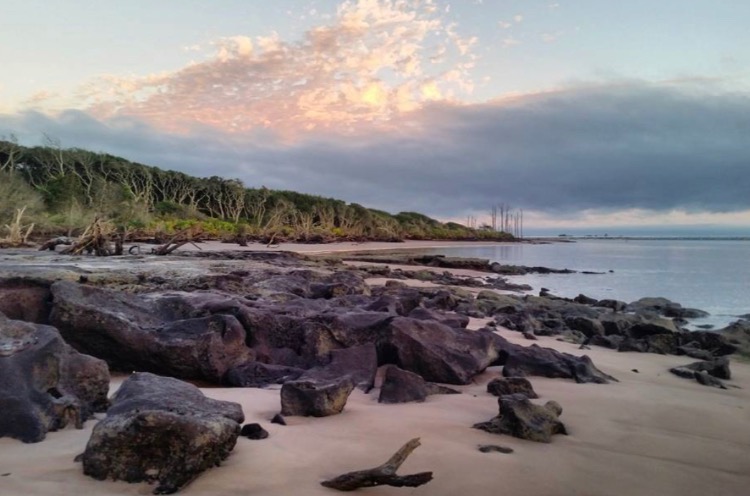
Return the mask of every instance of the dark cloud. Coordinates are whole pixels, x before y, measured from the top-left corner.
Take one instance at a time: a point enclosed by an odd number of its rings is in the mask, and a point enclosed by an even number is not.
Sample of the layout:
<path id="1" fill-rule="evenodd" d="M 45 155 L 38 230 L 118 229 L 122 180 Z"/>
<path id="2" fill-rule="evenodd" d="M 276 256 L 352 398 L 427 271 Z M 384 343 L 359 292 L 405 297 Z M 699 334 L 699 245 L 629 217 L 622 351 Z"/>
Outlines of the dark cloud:
<path id="1" fill-rule="evenodd" d="M 187 135 L 165 134 L 136 121 L 124 119 L 100 122 L 81 112 L 67 112 L 54 119 L 37 113 L 0 116 L 0 133 L 17 132 L 27 144 L 45 132 L 60 139 L 65 146 L 79 146 L 121 155 L 136 161 L 202 176 L 216 175 L 241 178 L 249 187 L 263 185 L 346 199 L 390 211 L 417 210 L 438 216 L 460 215 L 474 209 L 484 210 L 498 202 L 553 215 L 568 215 L 587 209 L 610 211 L 633 208 L 711 212 L 728 212 L 750 209 L 750 99 L 742 94 L 691 90 L 679 87 L 627 83 L 617 86 L 578 89 L 526 97 L 507 102 L 459 106 L 435 104 L 403 118 L 396 130 L 364 136 L 317 136 L 309 134 L 302 140 L 284 144 L 271 136 L 224 134 L 206 129 Z"/>

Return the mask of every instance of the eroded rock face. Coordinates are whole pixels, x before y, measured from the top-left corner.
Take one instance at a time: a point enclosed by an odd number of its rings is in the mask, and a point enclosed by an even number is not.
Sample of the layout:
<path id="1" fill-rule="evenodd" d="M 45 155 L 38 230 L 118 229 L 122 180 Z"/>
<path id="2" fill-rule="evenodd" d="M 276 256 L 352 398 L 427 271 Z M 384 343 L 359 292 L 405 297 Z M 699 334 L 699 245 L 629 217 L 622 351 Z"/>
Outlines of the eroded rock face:
<path id="1" fill-rule="evenodd" d="M 325 382 L 318 382 L 310 380 L 301 380 L 288 382 L 283 385 L 281 391 L 281 414 L 287 416 L 306 416 L 323 417 L 338 414 L 342 412 L 351 393 L 355 386 L 350 377 L 347 376 Z"/>
<path id="2" fill-rule="evenodd" d="M 539 398 L 528 379 L 521 377 L 505 377 L 503 378 L 495 378 L 487 384 L 487 392 L 495 396 L 501 396 L 515 394 L 521 394 L 531 399 Z"/>
<path id="3" fill-rule="evenodd" d="M 558 418 L 562 412 L 562 408 L 556 401 L 549 401 L 543 406 L 535 405 L 525 396 L 521 394 L 504 395 L 498 399 L 499 411 L 497 416 L 486 422 L 475 424 L 474 428 L 497 434 L 505 434 L 528 440 L 547 443 L 551 442 L 552 435 L 559 434 L 567 434 L 565 426 Z"/>
<path id="4" fill-rule="evenodd" d="M 12 320 L 0 314 L 0 437 L 9 436 L 28 443 L 42 441 L 48 432 L 63 428 L 71 423 L 79 428 L 94 413 L 106 410 L 109 384 L 109 372 L 105 362 L 77 352 L 65 343 L 56 329 L 48 326 Z"/>
<path id="5" fill-rule="evenodd" d="M 427 396 L 435 394 L 460 394 L 460 392 L 447 387 L 425 381 L 422 377 L 414 373 L 403 370 L 394 365 L 386 365 L 384 372 L 383 381 L 380 392 L 378 402 L 383 403 L 393 403 L 424 402 Z"/>
<path id="6" fill-rule="evenodd" d="M 67 282 L 57 282 L 51 288 L 54 300 L 51 321 L 70 344 L 80 350 L 107 361 L 112 368 L 125 371 L 139 370 L 188 379 L 199 379 L 219 383 L 228 369 L 237 364 L 247 362 L 252 356 L 245 343 L 245 329 L 234 316 L 219 314 L 206 316 L 200 315 L 189 299 L 180 296 L 160 295 L 140 296 Z"/>
<path id="7" fill-rule="evenodd" d="M 84 473 L 98 480 L 112 479 L 130 482 L 158 482 L 154 494 L 166 494 L 175 492 L 207 469 L 217 465 L 228 456 L 235 445 L 244 417 L 240 404 L 208 399 L 196 387 L 173 378 L 162 377 L 147 373 L 135 373 L 126 380 L 114 396 L 106 417 L 95 426 L 82 458 Z"/>
<path id="8" fill-rule="evenodd" d="M 385 338 L 378 343 L 378 354 L 381 363 L 393 363 L 404 369 L 418 374 L 428 381 L 449 384 L 468 384 L 474 376 L 484 370 L 499 357 L 491 337 L 484 333 L 449 327 L 434 321 L 424 321 L 406 318 L 396 318 L 391 323 Z"/>
<path id="9" fill-rule="evenodd" d="M 31 279 L 17 278 L 0 279 L 0 313 L 11 319 L 43 324 L 47 324 L 51 305 L 51 295 L 48 283 Z"/>

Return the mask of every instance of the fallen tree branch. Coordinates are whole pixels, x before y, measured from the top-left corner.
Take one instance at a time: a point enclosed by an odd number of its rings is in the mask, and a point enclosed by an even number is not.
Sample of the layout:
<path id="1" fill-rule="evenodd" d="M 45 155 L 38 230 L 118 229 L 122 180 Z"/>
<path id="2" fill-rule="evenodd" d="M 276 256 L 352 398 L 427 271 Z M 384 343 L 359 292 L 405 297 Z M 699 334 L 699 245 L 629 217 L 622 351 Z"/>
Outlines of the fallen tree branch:
<path id="1" fill-rule="evenodd" d="M 416 487 L 427 483 L 432 480 L 432 472 L 425 472 L 403 476 L 399 476 L 395 473 L 405 460 L 420 444 L 419 438 L 414 438 L 401 447 L 388 461 L 377 467 L 370 469 L 346 473 L 332 479 L 321 482 L 324 487 L 345 491 L 352 491 L 364 487 L 372 487 L 382 485 L 387 485 L 397 487 Z"/>

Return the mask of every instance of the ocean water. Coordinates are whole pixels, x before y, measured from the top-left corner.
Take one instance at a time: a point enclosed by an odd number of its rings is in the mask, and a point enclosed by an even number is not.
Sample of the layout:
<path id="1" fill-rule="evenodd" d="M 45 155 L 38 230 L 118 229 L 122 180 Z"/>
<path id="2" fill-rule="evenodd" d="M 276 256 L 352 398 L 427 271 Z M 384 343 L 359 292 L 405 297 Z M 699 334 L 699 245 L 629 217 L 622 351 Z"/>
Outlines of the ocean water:
<path id="1" fill-rule="evenodd" d="M 690 327 L 707 324 L 719 329 L 736 320 L 738 315 L 750 313 L 750 241 L 722 240 L 592 240 L 534 245 L 529 244 L 452 248 L 445 248 L 429 251 L 450 256 L 483 258 L 507 264 L 602 272 L 604 274 L 540 274 L 510 277 L 510 281 L 532 285 L 534 295 L 544 286 L 557 296 L 574 297 L 581 293 L 597 299 L 611 298 L 628 302 L 647 296 L 666 297 L 687 307 L 698 308 L 711 313 L 710 317 L 691 320 Z"/>

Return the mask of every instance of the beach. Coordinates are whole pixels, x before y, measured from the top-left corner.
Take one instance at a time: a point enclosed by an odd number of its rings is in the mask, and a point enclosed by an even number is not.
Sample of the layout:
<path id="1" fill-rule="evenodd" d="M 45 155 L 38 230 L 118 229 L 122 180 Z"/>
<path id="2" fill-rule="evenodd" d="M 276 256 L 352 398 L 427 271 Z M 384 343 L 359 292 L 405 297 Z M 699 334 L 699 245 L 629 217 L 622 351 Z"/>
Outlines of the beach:
<path id="1" fill-rule="evenodd" d="M 280 410 L 279 385 L 264 389 L 202 387 L 208 397 L 241 403 L 247 422 L 258 422 L 271 434 L 267 439 L 254 441 L 242 438 L 222 465 L 204 473 L 180 492 L 191 495 L 261 494 L 265 495 L 336 494 L 318 483 L 345 472 L 378 466 L 408 440 L 419 436 L 422 444 L 399 470 L 403 474 L 432 470 L 435 480 L 415 489 L 384 487 L 361 489 L 362 493 L 376 495 L 416 494 L 433 495 L 645 495 L 744 495 L 750 483 L 750 364 L 731 359 L 732 376 L 725 391 L 673 376 L 667 369 L 694 361 L 686 357 L 648 353 L 623 353 L 598 347 L 587 350 L 547 335 L 532 343 L 577 355 L 587 354 L 601 370 L 620 380 L 609 384 L 578 384 L 570 380 L 530 377 L 539 398 L 537 405 L 553 399 L 563 407 L 561 419 L 569 434 L 555 436 L 549 445 L 471 429 L 473 424 L 485 421 L 498 414 L 497 398 L 485 392 L 488 381 L 500 375 L 501 367 L 491 367 L 467 386 L 453 386 L 463 394 L 429 396 L 424 403 L 378 404 L 378 387 L 366 395 L 358 389 L 352 393 L 342 414 L 322 418 L 288 417 L 286 427 L 268 422 Z M 0 495 L 138 495 L 151 493 L 149 485 L 95 480 L 85 476 L 73 458 L 84 450 L 95 421 L 89 420 L 81 431 L 70 428 L 49 434 L 42 443 L 24 444 L 11 438 L 0 438 Z M 306 253 L 387 249 L 379 244 L 344 244 L 332 246 L 300 245 L 263 250 L 293 250 Z M 484 443 L 512 447 L 512 454 L 482 453 L 476 448 Z M 386 244 L 390 250 L 443 246 L 433 242 Z M 520 333 L 499 328 L 497 333 L 514 343 L 529 345 Z M 113 393 L 125 377 L 114 376 L 109 391 Z M 486 321 L 472 318 L 470 328 L 481 328 Z M 373 277 L 368 283 L 381 286 L 387 279 Z M 424 281 L 405 281 L 424 286 Z"/>

